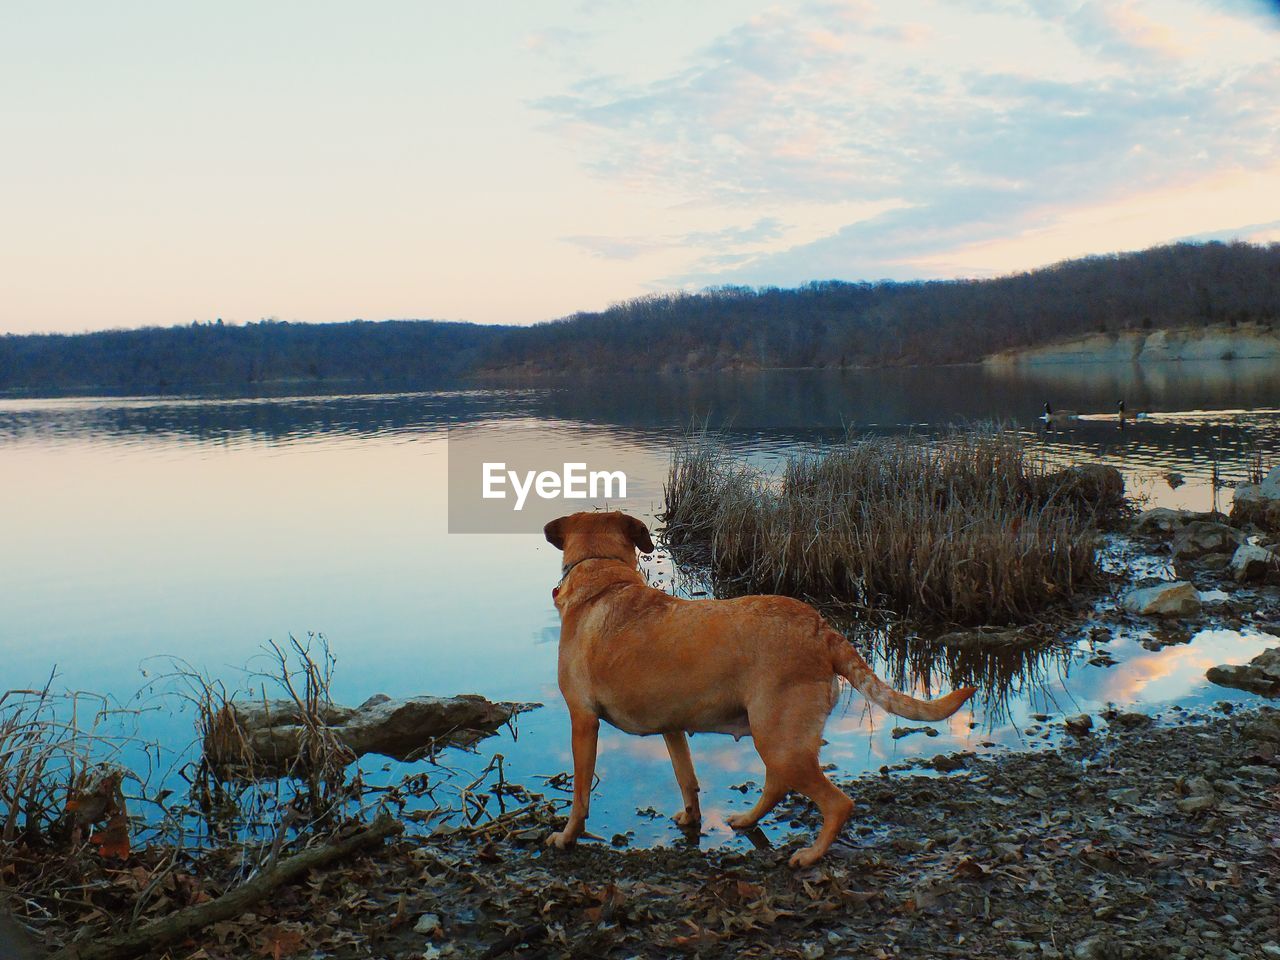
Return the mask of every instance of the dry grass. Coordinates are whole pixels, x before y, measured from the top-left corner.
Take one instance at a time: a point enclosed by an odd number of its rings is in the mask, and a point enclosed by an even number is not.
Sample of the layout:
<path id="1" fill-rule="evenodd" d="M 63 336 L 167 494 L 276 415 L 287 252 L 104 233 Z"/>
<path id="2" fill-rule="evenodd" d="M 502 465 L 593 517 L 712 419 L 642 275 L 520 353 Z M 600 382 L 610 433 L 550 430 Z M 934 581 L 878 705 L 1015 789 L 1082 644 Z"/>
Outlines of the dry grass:
<path id="1" fill-rule="evenodd" d="M 72 826 L 67 817 L 68 802 L 82 795 L 92 782 L 108 773 L 119 778 L 121 771 L 114 763 L 125 745 L 124 738 L 102 732 L 109 719 L 122 711 L 111 709 L 104 697 L 80 693 L 54 693 L 48 688 L 0 692 L 0 874 L 3 870 L 5 852 L 17 844 L 40 846 L 66 835 Z"/>
<path id="2" fill-rule="evenodd" d="M 959 623 L 1022 622 L 1035 618 L 1046 605 L 1068 597 L 1097 577 L 1095 513 L 1079 475 L 1053 470 L 1014 431 L 993 427 L 953 433 L 935 442 L 913 437 L 852 437 L 818 455 L 792 457 L 781 475 L 771 475 L 739 465 L 706 433 L 689 437 L 674 455 L 666 490 L 665 539 L 674 548 L 701 546 L 715 576 L 738 589 L 889 608 L 918 619 Z"/>

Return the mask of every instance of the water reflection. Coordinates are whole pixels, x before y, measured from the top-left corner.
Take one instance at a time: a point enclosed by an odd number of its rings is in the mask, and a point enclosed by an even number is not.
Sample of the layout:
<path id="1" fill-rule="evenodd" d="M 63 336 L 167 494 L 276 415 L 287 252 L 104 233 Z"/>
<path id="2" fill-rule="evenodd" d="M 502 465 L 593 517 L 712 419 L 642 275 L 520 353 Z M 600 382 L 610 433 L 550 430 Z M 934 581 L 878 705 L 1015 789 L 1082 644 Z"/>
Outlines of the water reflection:
<path id="1" fill-rule="evenodd" d="M 498 699 L 543 701 L 547 708 L 521 718 L 519 743 L 501 742 L 509 777 L 532 787 L 569 766 L 568 723 L 555 686 L 557 620 L 549 596 L 560 558 L 541 538 L 518 535 L 452 536 L 446 532 L 444 430 L 456 424 L 519 428 L 559 451 L 586 425 L 593 446 L 624 459 L 640 493 L 617 505 L 653 522 L 673 436 L 694 418 L 708 418 L 738 454 L 768 466 L 790 451 L 854 430 L 935 432 L 958 420 L 1008 419 L 1019 423 L 1061 459 L 1102 457 L 1117 464 L 1156 503 L 1205 509 L 1214 501 L 1213 476 L 1242 479 L 1255 450 L 1280 450 L 1280 368 L 1240 361 L 1227 364 L 1170 364 L 1158 369 L 1121 367 L 787 372 L 677 378 L 612 377 L 584 383 L 352 396 L 0 400 L 1 655 L 4 687 L 37 683 L 57 662 L 64 685 L 129 697 L 141 683 L 137 665 L 152 654 L 177 654 L 210 674 L 231 678 L 267 638 L 324 631 L 338 658 L 335 697 L 354 704 L 379 691 L 395 696 L 473 691 Z M 963 749 L 1009 749 L 1040 738 L 1035 715 L 1100 709 L 1106 704 L 1201 704 L 1249 696 L 1208 686 L 1202 671 L 1212 663 L 1245 661 L 1274 640 L 1254 632 L 1201 631 L 1186 645 L 1147 650 L 1140 631 L 1107 640 L 1112 667 L 1090 647 L 1023 648 L 995 655 L 938 648 L 905 628 L 857 625 L 859 641 L 882 676 L 922 695 L 974 680 L 983 689 L 977 703 L 927 735 L 892 738 L 895 721 L 851 698 L 829 722 L 824 756 L 843 776 L 908 759 Z M 604 835 L 632 830 L 639 841 L 679 839 L 668 819 L 679 799 L 662 743 L 609 732 L 603 740 L 592 829 Z M 755 798 L 729 788 L 763 774 L 751 743 L 700 735 L 692 747 L 705 788 L 711 841 L 728 840 L 722 817 Z M 1111 412 L 1122 395 L 1131 409 L 1160 413 L 1120 431 L 1109 421 L 1082 421 L 1040 436 L 1035 421 L 1045 400 L 1081 411 Z M 691 594 L 704 585 L 660 555 L 647 567 L 656 586 Z M 147 714 L 145 734 L 189 744 L 190 717 Z M 450 758 L 460 772 L 479 770 L 487 757 Z M 1175 490 L 1163 477 L 1171 470 L 1187 479 Z M 637 816 L 651 806 L 663 817 Z"/>

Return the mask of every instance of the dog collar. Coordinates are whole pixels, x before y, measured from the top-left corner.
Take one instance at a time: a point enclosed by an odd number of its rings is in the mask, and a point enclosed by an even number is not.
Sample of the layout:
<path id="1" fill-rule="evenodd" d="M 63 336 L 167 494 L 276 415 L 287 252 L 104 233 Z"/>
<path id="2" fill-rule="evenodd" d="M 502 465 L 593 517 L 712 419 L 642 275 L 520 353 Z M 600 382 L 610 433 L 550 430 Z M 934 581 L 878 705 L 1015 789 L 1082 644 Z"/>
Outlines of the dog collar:
<path id="1" fill-rule="evenodd" d="M 561 578 L 552 590 L 553 601 L 557 596 L 565 581 L 574 568 L 580 564 L 592 560 L 611 560 L 617 562 L 626 562 L 616 557 L 594 556 L 588 556 L 577 560 L 563 568 Z"/>

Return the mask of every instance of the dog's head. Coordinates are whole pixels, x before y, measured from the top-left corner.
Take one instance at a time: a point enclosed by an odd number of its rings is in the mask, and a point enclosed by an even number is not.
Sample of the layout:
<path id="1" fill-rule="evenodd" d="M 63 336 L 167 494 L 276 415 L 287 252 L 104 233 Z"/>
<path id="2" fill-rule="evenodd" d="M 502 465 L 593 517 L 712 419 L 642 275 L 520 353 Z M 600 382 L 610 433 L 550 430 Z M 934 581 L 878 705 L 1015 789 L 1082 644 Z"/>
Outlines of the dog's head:
<path id="1" fill-rule="evenodd" d="M 590 557 L 615 558 L 631 564 L 635 563 L 635 552 L 637 548 L 644 553 L 652 553 L 655 548 L 644 522 L 617 511 L 604 513 L 582 512 L 558 518 L 545 525 L 544 533 L 548 542 L 563 551 L 563 564 L 567 566 Z"/>

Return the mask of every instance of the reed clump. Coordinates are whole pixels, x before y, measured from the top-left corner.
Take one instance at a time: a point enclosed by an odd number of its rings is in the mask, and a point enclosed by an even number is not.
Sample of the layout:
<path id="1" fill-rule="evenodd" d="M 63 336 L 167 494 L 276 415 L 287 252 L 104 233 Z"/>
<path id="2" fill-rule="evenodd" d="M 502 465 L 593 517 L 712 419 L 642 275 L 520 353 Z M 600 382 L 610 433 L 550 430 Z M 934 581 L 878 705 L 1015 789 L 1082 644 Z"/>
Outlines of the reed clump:
<path id="1" fill-rule="evenodd" d="M 781 474 L 770 474 L 735 461 L 714 438 L 704 433 L 687 437 L 674 454 L 666 487 L 665 540 L 674 550 L 698 549 L 717 580 L 732 589 L 793 595 L 821 601 L 887 608 L 918 619 L 966 624 L 1029 621 L 1050 603 L 1064 599 L 1098 578 L 1096 521 L 1102 508 L 1113 506 L 1114 495 L 1093 503 L 1082 492 L 1079 470 L 1055 470 L 1014 430 L 992 427 L 953 432 L 941 438 L 852 436 L 820 453 L 791 456 Z"/>

